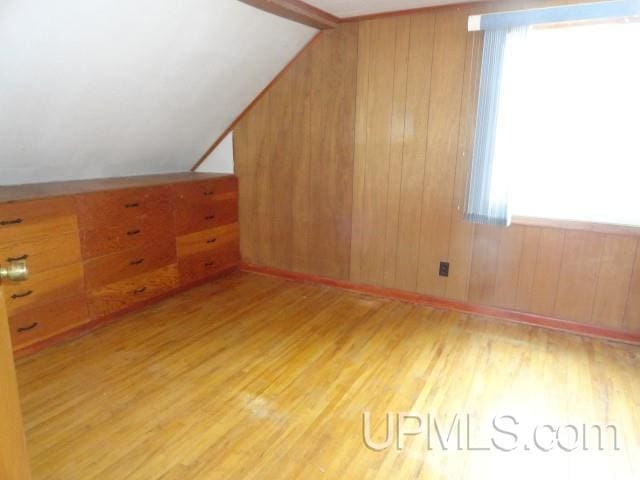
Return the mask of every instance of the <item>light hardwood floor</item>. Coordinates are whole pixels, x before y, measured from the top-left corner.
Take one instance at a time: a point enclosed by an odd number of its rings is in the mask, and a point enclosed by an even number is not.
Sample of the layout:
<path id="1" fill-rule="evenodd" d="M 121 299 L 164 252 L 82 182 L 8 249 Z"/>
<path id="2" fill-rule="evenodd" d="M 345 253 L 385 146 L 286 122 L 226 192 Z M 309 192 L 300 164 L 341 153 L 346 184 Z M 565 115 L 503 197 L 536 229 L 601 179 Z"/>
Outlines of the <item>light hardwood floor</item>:
<path id="1" fill-rule="evenodd" d="M 179 295 L 82 338 L 52 348 L 18 362 L 18 375 L 34 480 L 271 479 L 355 479 L 640 478 L 640 349 L 413 305 L 245 273 L 238 273 Z M 376 441 L 384 439 L 386 411 L 432 414 L 444 431 L 455 414 L 470 415 L 473 447 L 487 443 L 492 436 L 491 421 L 495 415 L 514 415 L 522 433 L 539 424 L 616 423 L 621 451 L 484 452 L 444 451 L 431 438 L 434 449 L 428 452 L 425 435 L 409 437 L 402 452 L 393 447 L 380 452 L 366 448 L 363 438 L 362 411 L 371 411 Z M 498 440 L 505 446 L 509 438 L 502 434 Z"/>

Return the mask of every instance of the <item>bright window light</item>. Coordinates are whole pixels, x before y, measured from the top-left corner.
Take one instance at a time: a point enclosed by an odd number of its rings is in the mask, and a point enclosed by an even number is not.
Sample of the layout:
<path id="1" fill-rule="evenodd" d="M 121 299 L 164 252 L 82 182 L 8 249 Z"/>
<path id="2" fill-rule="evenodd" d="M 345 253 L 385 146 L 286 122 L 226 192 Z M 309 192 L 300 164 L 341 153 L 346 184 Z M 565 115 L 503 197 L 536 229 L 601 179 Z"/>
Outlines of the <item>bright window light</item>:
<path id="1" fill-rule="evenodd" d="M 510 39 L 506 48 L 494 162 L 504 166 L 509 179 L 509 203 L 512 215 L 520 216 L 640 226 L 640 23 L 613 23 L 530 29 L 524 39 Z"/>

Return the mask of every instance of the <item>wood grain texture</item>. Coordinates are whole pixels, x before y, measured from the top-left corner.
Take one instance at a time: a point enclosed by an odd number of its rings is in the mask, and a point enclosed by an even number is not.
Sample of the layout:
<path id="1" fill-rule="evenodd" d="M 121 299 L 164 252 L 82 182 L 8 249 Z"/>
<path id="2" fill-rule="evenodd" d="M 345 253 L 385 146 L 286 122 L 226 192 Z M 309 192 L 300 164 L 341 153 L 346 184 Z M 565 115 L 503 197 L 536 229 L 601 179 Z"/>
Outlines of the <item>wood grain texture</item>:
<path id="1" fill-rule="evenodd" d="M 454 10 L 437 13 L 436 20 L 431 85 L 431 96 L 429 118 L 431 119 L 427 135 L 427 150 L 422 200 L 421 230 L 418 263 L 417 291 L 433 295 L 444 295 L 446 291 L 446 280 L 438 275 L 438 266 L 441 261 L 448 261 L 452 207 L 454 193 L 456 166 L 465 62 L 466 38 L 466 13 Z"/>
<path id="2" fill-rule="evenodd" d="M 623 328 L 632 331 L 640 331 L 640 244 L 639 244 L 636 251 L 634 264 L 632 272 L 632 277 L 630 282 L 627 301 L 623 323 Z"/>
<path id="3" fill-rule="evenodd" d="M 120 311 L 137 303 L 141 303 L 179 287 L 179 277 L 177 265 L 172 264 L 167 266 L 97 288 L 87 292 L 90 317 L 94 319 Z"/>
<path id="4" fill-rule="evenodd" d="M 0 186 L 0 203 L 5 204 L 2 208 L 13 202 L 20 202 L 37 199 L 78 195 L 84 193 L 146 187 L 197 181 L 202 180 L 221 179 L 233 177 L 229 174 L 196 172 L 182 172 L 176 173 L 119 177 L 30 184 L 9 186 Z"/>
<path id="5" fill-rule="evenodd" d="M 417 276 L 418 270 L 416 258 L 420 242 L 420 221 L 422 210 L 422 189 L 424 178 L 429 116 L 431 73 L 432 69 L 435 28 L 435 15 L 427 13 L 410 17 L 410 41 L 405 118 L 405 130 L 403 142 L 403 155 L 401 173 L 400 205 L 398 215 L 397 253 L 395 259 L 395 277 L 393 286 L 414 291 L 417 287 Z"/>
<path id="6" fill-rule="evenodd" d="M 592 317 L 594 300 L 596 291 L 604 245 L 604 235 L 572 231 L 566 233 L 559 277 L 555 313 L 559 317 L 579 320 L 590 321 Z"/>
<path id="7" fill-rule="evenodd" d="M 54 236 L 78 230 L 78 224 L 75 205 L 73 197 L 61 197 L 56 198 L 10 203 L 0 203 L 0 245 L 13 244 L 17 242 L 45 235 Z"/>
<path id="8" fill-rule="evenodd" d="M 146 216 L 153 216 L 165 214 L 171 211 L 172 205 L 170 190 L 168 186 L 157 186 L 159 187 L 133 188 L 80 195 L 76 196 L 79 225 L 81 231 L 91 230 L 105 226 L 118 227 L 126 226 L 133 220 Z"/>
<path id="9" fill-rule="evenodd" d="M 127 219 L 126 223 L 116 226 L 105 224 L 94 229 L 81 232 L 81 246 L 83 258 L 86 260 L 138 248 L 158 242 L 168 241 L 175 237 L 174 228 L 174 215 L 173 210 L 155 212 L 141 217 Z"/>
<path id="10" fill-rule="evenodd" d="M 10 316 L 20 313 L 32 308 L 40 307 L 64 298 L 83 295 L 84 287 L 83 267 L 81 263 L 75 263 L 36 274 L 30 275 L 26 281 L 5 284 L 5 295 L 6 307 Z"/>
<path id="11" fill-rule="evenodd" d="M 0 244 L 0 262 L 4 264 L 16 259 L 23 259 L 27 261 L 30 274 L 34 274 L 70 264 L 81 262 L 80 242 L 78 231 L 72 231 L 58 235 L 51 235 L 44 227 L 38 236 L 19 238 Z"/>
<path id="12" fill-rule="evenodd" d="M 9 331 L 7 312 L 5 306 L 3 286 L 0 282 L 0 415 L 2 423 L 0 430 L 0 478 L 8 480 L 31 480 L 29 460 L 26 448 L 21 407 L 15 370 L 11 337 Z"/>
<path id="13" fill-rule="evenodd" d="M 220 246 L 230 243 L 238 244 L 239 236 L 239 228 L 237 223 L 232 223 L 222 226 L 197 232 L 179 237 L 176 240 L 177 253 L 180 258 L 199 253 L 214 250 Z"/>
<path id="14" fill-rule="evenodd" d="M 219 244 L 214 248 L 179 258 L 180 283 L 184 285 L 188 285 L 203 279 L 213 277 L 219 272 L 225 271 L 237 266 L 240 262 L 240 254 L 237 241 L 230 241 Z"/>
<path id="15" fill-rule="evenodd" d="M 353 164 L 357 35 L 357 25 L 348 25 L 324 32 L 321 37 L 303 52 L 297 60 L 256 104 L 237 126 L 234 135 L 235 162 L 240 185 L 240 234 L 243 258 L 255 262 L 308 271 L 317 271 L 330 276 L 348 278 L 350 256 Z"/>
<path id="16" fill-rule="evenodd" d="M 11 316 L 11 328 L 16 348 L 23 352 L 31 352 L 87 330 L 89 321 L 94 325 L 123 311 L 131 310 L 178 289 L 231 270 L 239 263 L 237 221 L 238 179 L 228 175 L 175 174 L 167 175 L 10 187 L 12 192 L 26 196 L 53 193 L 51 198 L 0 203 L 0 211 L 6 219 L 0 230 L 0 264 L 16 259 L 26 259 L 30 274 L 25 282 L 7 285 L 6 308 Z M 179 219 L 182 232 L 195 232 L 180 238 L 183 258 L 216 250 L 200 263 L 208 266 L 181 283 L 179 277 L 174 218 Z M 84 298 L 89 291 L 91 316 Z M 173 184 L 158 184 L 162 180 L 175 180 Z M 220 230 L 210 231 L 213 225 L 221 225 Z M 183 271 L 189 260 L 182 261 Z"/>
<path id="17" fill-rule="evenodd" d="M 605 239 L 604 249 L 602 254 L 591 322 L 600 325 L 606 325 L 620 329 L 623 325 L 624 316 L 631 285 L 631 281 L 637 249 L 638 239 L 634 237 L 626 237 L 607 235 Z"/>
<path id="18" fill-rule="evenodd" d="M 462 219 L 473 143 L 483 35 L 466 31 L 466 18 L 470 14 L 568 3 L 562 0 L 522 1 L 457 5 L 350 22 L 331 32 L 323 32 L 308 52 L 301 56 L 238 126 L 234 142 L 240 178 L 240 231 L 243 259 L 249 263 L 494 306 L 609 327 L 637 329 L 640 324 L 639 269 L 633 267 L 636 255 L 637 230 L 561 222 L 517 222 L 506 230 L 474 226 Z M 318 89 L 320 73 L 330 71 L 333 65 L 336 96 Z M 339 147 L 331 151 L 316 146 L 335 137 L 342 139 Z M 328 122 L 322 106 L 346 110 Z M 437 275 L 440 261 L 450 262 L 449 278 Z"/>
<path id="19" fill-rule="evenodd" d="M 59 478 L 67 480 L 354 479 L 495 479 L 534 478 L 637 478 L 640 467 L 637 449 L 640 426 L 637 414 L 639 349 L 520 325 L 498 323 L 474 316 L 262 276 L 240 273 L 181 294 L 84 337 L 19 361 L 17 368 L 34 479 Z M 470 414 L 472 427 L 490 428 L 491 419 L 505 408 L 521 422 L 522 431 L 543 423 L 558 425 L 592 423 L 619 425 L 620 452 L 575 451 L 568 455 L 542 452 L 463 452 L 428 450 L 423 436 L 411 437 L 403 450 L 372 451 L 363 444 L 362 412 L 371 412 L 376 440 L 384 438 L 384 416 L 387 411 L 430 414 L 447 426 L 453 413 Z M 483 430 L 472 439 L 485 440 Z"/>
<path id="20" fill-rule="evenodd" d="M 234 223 L 238 221 L 238 191 L 229 193 L 217 195 L 210 197 L 203 197 L 196 199 L 176 199 L 175 214 L 175 233 L 179 236 L 203 230 L 230 223 Z"/>
<path id="21" fill-rule="evenodd" d="M 61 333 L 87 323 L 89 319 L 85 296 L 79 295 L 58 300 L 42 306 L 36 307 L 12 316 L 9 321 L 14 350 L 18 350 L 43 341 Z"/>
<path id="22" fill-rule="evenodd" d="M 169 238 L 159 242 L 148 244 L 144 246 L 88 260 L 84 264 L 85 282 L 87 289 L 92 289 L 116 282 L 123 279 L 141 274 L 176 262 L 176 239 Z"/>

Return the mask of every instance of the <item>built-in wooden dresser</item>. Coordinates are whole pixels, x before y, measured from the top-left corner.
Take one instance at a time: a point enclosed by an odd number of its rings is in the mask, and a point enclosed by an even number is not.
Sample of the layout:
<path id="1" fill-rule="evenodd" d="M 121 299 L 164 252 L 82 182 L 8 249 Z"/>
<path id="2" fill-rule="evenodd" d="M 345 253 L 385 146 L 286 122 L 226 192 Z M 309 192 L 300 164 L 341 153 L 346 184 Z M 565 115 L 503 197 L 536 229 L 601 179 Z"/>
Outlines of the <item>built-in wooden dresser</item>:
<path id="1" fill-rule="evenodd" d="M 60 339 L 84 332 L 114 316 L 148 304 L 154 300 L 233 270 L 239 263 L 238 204 L 238 184 L 235 176 L 214 174 L 171 174 L 113 179 L 4 187 L 0 187 L 0 263 L 4 264 L 13 260 L 26 259 L 29 270 L 29 280 L 18 283 L 5 283 L 4 288 L 14 350 L 31 351 Z"/>

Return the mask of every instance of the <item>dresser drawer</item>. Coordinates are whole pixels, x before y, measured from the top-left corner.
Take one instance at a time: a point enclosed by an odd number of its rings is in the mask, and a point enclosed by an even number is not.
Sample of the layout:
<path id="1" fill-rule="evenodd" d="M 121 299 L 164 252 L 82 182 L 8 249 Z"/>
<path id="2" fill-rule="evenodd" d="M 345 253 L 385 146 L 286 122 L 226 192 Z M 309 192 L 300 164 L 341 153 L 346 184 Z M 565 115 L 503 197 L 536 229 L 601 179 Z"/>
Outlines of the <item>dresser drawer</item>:
<path id="1" fill-rule="evenodd" d="M 59 197 L 57 198 L 20 202 L 14 202 L 0 203 L 0 245 L 4 245 L 36 236 L 41 236 L 45 235 L 56 236 L 62 233 L 78 230 L 75 202 L 72 197 Z"/>
<path id="2" fill-rule="evenodd" d="M 239 225 L 236 223 L 226 225 L 181 236 L 177 238 L 177 254 L 181 258 L 204 252 L 216 250 L 222 248 L 229 243 L 239 244 Z"/>
<path id="3" fill-rule="evenodd" d="M 88 259 L 133 249 L 140 248 L 153 243 L 162 243 L 174 237 L 173 220 L 171 212 L 159 212 L 131 220 L 126 224 L 119 226 L 106 226 L 81 232 L 82 257 Z"/>
<path id="4" fill-rule="evenodd" d="M 238 178 L 230 176 L 214 179 L 201 180 L 193 182 L 179 183 L 173 185 L 172 188 L 176 199 L 188 202 L 196 202 L 203 198 L 208 198 L 219 195 L 238 191 Z"/>
<path id="5" fill-rule="evenodd" d="M 83 289 L 83 271 L 82 264 L 77 263 L 30 275 L 26 281 L 13 283 L 8 281 L 3 284 L 7 311 L 10 317 L 29 309 L 49 304 L 68 297 L 82 295 Z"/>
<path id="6" fill-rule="evenodd" d="M 54 236 L 48 235 L 13 240 L 0 245 L 0 263 L 7 263 L 13 260 L 26 260 L 31 275 L 81 261 L 79 236 L 77 230 Z"/>
<path id="7" fill-rule="evenodd" d="M 86 262 L 84 266 L 85 274 L 85 281 L 87 288 L 92 289 L 106 285 L 156 269 L 176 262 L 176 247 L 173 239 L 169 239 L 164 242 L 92 259 Z"/>
<path id="8" fill-rule="evenodd" d="M 89 311 L 92 318 L 99 318 L 123 310 L 136 304 L 144 302 L 176 288 L 179 284 L 179 277 L 176 264 L 171 265 L 92 290 L 88 294 Z"/>
<path id="9" fill-rule="evenodd" d="M 209 197 L 204 197 L 189 201 L 185 199 L 181 200 L 176 200 L 176 235 L 184 235 L 190 233 L 208 229 L 218 226 L 238 222 L 238 197 L 237 192 L 230 192 L 230 193 Z"/>
<path id="10" fill-rule="evenodd" d="M 86 231 L 108 226 L 113 227 L 120 227 L 128 225 L 132 220 L 149 215 L 155 215 L 166 216 L 171 210 L 171 196 L 169 187 L 152 187 L 148 188 L 135 188 L 86 194 L 77 197 L 79 221 L 81 230 Z"/>
<path id="11" fill-rule="evenodd" d="M 238 245 L 234 243 L 228 243 L 215 250 L 202 252 L 188 257 L 179 258 L 180 277 L 182 284 L 188 284 L 214 275 L 222 270 L 238 265 L 240 261 L 240 255 Z"/>
<path id="12" fill-rule="evenodd" d="M 25 347 L 88 322 L 88 312 L 84 296 L 74 296 L 43 306 L 33 308 L 18 314 L 9 319 L 12 340 L 14 349 Z"/>

